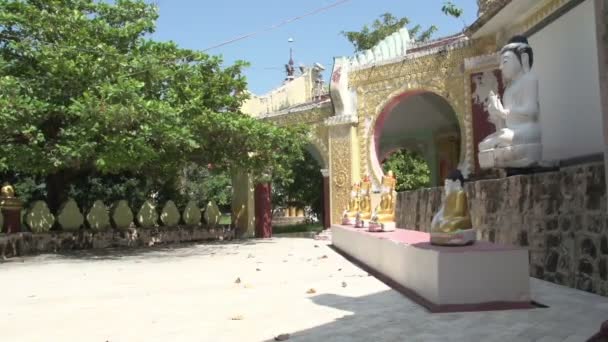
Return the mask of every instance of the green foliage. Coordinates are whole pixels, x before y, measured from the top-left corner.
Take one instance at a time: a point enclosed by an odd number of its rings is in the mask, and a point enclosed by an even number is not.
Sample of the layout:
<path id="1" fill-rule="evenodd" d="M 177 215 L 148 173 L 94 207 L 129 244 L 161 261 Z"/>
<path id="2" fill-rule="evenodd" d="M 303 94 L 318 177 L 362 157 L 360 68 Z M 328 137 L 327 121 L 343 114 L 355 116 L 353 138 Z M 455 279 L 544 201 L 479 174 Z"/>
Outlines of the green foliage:
<path id="1" fill-rule="evenodd" d="M 463 13 L 463 12 L 462 8 L 457 7 L 452 1 L 445 1 L 443 5 L 441 10 L 445 15 L 454 17 L 455 18 L 460 18 Z"/>
<path id="2" fill-rule="evenodd" d="M 206 167 L 191 164 L 182 171 L 179 184 L 180 192 L 186 199 L 195 201 L 200 206 L 206 205 L 207 202 L 214 201 L 223 211 L 227 211 L 226 206 L 230 205 L 232 193 L 231 182 L 231 178 L 227 171 L 217 171 L 210 165 Z"/>
<path id="3" fill-rule="evenodd" d="M 430 170 L 425 160 L 417 154 L 405 150 L 401 150 L 391 154 L 382 165 L 385 173 L 392 170 L 397 179 L 396 191 L 407 191 L 430 186 Z"/>
<path id="4" fill-rule="evenodd" d="M 47 196 L 57 200 L 67 195 L 67 186 L 76 179 L 106 175 L 135 174 L 137 183 L 149 178 L 150 188 L 140 188 L 143 192 L 175 188 L 178 172 L 191 162 L 201 165 L 213 164 L 220 169 L 246 168 L 257 176 L 267 173 L 280 175 L 290 160 L 299 158 L 305 130 L 301 128 L 282 128 L 241 114 L 238 109 L 245 98 L 246 81 L 241 71 L 247 64 L 239 60 L 233 66 L 223 67 L 221 58 L 200 52 L 179 48 L 174 42 L 157 42 L 144 38 L 153 32 L 158 15 L 156 7 L 141 0 L 117 0 L 110 3 L 91 0 L 26 0 L 20 1 L 0 0 L 0 133 L 0 171 L 35 177 L 46 176 Z M 97 187 L 92 179 L 89 187 Z"/>
<path id="5" fill-rule="evenodd" d="M 272 186 L 272 195 L 271 197 L 274 207 L 290 207 L 305 208 L 310 207 L 313 213 L 318 219 L 322 219 L 323 203 L 323 179 L 320 172 L 321 166 L 308 151 L 304 150 L 302 159 L 294 159 L 289 168 L 289 178 L 274 178 Z"/>
<path id="6" fill-rule="evenodd" d="M 406 17 L 398 18 L 390 13 L 384 13 L 372 23 L 371 28 L 367 25 L 364 25 L 360 31 L 342 31 L 341 34 L 345 36 L 355 47 L 355 52 L 363 51 L 372 48 L 382 40 L 393 33 L 410 24 L 410 20 Z M 433 25 L 421 32 L 421 25 L 415 25 L 407 28 L 411 37 L 418 41 L 427 41 L 437 31 L 437 27 Z"/>
<path id="7" fill-rule="evenodd" d="M 316 233 L 320 232 L 325 228 L 320 224 L 296 224 L 298 225 L 278 226 L 273 226 L 272 228 L 273 234 L 299 233 L 300 232 L 316 232 Z"/>

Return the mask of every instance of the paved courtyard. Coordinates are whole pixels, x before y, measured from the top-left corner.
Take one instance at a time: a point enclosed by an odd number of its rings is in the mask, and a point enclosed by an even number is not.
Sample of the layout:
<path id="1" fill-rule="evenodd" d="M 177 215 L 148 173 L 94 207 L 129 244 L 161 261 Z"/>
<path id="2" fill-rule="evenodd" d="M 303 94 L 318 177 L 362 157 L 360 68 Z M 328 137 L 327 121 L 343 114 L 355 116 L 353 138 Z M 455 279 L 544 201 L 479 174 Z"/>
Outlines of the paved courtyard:
<path id="1" fill-rule="evenodd" d="M 601 321 L 608 319 L 608 298 L 590 294 L 532 279 L 533 298 L 550 307 L 533 310 L 445 314 L 431 314 L 351 264 L 328 247 L 328 242 L 309 239 L 278 238 L 273 240 L 216 243 L 137 251 L 106 251 L 101 254 L 52 255 L 10 260 L 0 265 L 0 341 L 97 341 L 102 342 L 165 341 L 271 341 L 279 334 L 290 334 L 289 341 L 582 341 L 597 331 Z"/>

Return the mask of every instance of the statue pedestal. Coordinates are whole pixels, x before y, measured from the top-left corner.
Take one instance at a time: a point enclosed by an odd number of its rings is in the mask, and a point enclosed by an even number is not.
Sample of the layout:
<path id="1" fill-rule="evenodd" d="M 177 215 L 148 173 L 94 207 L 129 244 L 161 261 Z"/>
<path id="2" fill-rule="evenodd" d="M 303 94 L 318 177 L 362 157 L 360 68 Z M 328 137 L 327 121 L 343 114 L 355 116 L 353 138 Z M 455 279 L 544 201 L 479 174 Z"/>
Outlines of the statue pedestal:
<path id="1" fill-rule="evenodd" d="M 362 221 L 357 221 L 354 226 L 356 228 L 368 228 L 369 226 L 369 221 L 368 221 L 360 220 Z"/>
<path id="2" fill-rule="evenodd" d="M 390 232 L 395 231 L 396 227 L 396 223 L 395 222 L 377 223 L 369 222 L 368 227 L 368 231 L 371 232 Z"/>
<path id="3" fill-rule="evenodd" d="M 431 245 L 429 233 L 402 229 L 378 234 L 350 227 L 333 225 L 332 230 L 332 242 L 333 246 L 373 275 L 432 312 L 452 312 L 535 308 L 531 301 L 529 275 L 528 250 L 520 247 L 496 244 L 485 241 L 479 241 L 472 245 L 461 247 L 447 247 Z"/>
<path id="4" fill-rule="evenodd" d="M 351 226 L 356 224 L 354 223 L 356 223 L 354 218 L 348 218 L 344 217 L 341 222 L 342 222 L 342 225 L 347 225 Z"/>
<path id="5" fill-rule="evenodd" d="M 430 233 L 430 243 L 434 245 L 445 246 L 464 246 L 469 245 L 474 243 L 476 239 L 476 231 L 473 227 L 472 229 L 460 230 L 456 232 L 452 233 L 444 233 L 434 232 Z"/>
<path id="6" fill-rule="evenodd" d="M 385 223 L 381 223 L 381 225 L 382 231 L 387 232 L 391 232 L 395 231 L 396 227 L 396 223 L 394 222 L 387 222 Z"/>
<path id="7" fill-rule="evenodd" d="M 478 156 L 479 164 L 482 169 L 499 168 L 504 168 L 508 167 L 515 168 L 523 168 L 536 165 L 542 160 L 542 144 L 537 143 L 535 144 L 523 144 L 479 151 Z"/>

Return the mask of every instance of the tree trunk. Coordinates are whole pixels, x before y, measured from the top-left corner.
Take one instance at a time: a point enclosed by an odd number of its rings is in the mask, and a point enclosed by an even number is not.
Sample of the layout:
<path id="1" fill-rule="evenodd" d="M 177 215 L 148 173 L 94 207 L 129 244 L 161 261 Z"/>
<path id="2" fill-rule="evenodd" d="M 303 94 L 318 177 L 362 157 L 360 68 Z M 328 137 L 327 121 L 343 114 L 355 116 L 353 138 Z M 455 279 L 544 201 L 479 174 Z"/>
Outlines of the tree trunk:
<path id="1" fill-rule="evenodd" d="M 272 220 L 271 205 L 271 186 L 269 182 L 255 185 L 254 195 L 255 201 L 255 238 L 272 238 L 272 225 L 271 218 Z"/>
<path id="2" fill-rule="evenodd" d="M 47 175 L 46 179 L 47 201 L 49 208 L 54 215 L 57 215 L 59 209 L 62 203 L 66 201 L 68 198 L 69 181 L 72 179 L 70 171 L 62 170 L 53 174 Z"/>

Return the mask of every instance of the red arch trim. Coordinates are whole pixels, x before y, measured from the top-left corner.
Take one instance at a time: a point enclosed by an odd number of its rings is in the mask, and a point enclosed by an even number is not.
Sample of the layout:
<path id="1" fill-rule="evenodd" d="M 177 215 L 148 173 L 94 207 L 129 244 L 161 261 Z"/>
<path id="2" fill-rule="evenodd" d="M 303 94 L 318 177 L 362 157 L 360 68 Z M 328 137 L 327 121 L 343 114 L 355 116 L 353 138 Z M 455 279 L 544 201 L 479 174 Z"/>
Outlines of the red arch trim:
<path id="1" fill-rule="evenodd" d="M 386 104 L 381 112 L 378 116 L 375 123 L 373 132 L 374 136 L 374 146 L 376 151 L 376 155 L 380 156 L 379 146 L 381 133 L 384 127 L 386 121 L 397 105 L 406 100 L 410 97 L 429 92 L 425 90 L 413 90 L 411 91 L 407 91 L 398 95 L 394 97 Z M 381 162 L 381 160 L 378 161 Z"/>

